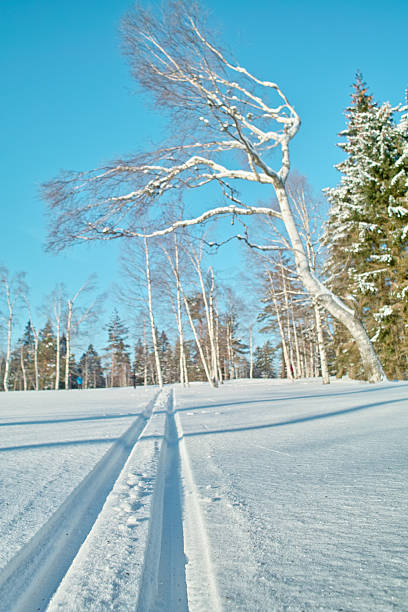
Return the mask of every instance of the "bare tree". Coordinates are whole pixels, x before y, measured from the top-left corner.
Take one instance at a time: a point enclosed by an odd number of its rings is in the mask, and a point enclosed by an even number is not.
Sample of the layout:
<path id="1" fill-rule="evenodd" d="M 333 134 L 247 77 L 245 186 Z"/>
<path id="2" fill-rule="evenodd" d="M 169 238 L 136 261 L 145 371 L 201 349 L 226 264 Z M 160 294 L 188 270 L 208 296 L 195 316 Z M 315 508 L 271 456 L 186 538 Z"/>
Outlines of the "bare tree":
<path id="1" fill-rule="evenodd" d="M 7 337 L 6 352 L 4 364 L 3 385 L 4 391 L 9 391 L 8 383 L 10 368 L 10 363 L 12 347 L 12 340 L 13 326 L 15 315 L 15 311 L 18 304 L 23 298 L 24 293 L 26 290 L 25 277 L 25 273 L 19 273 L 11 278 L 8 270 L 4 265 L 0 269 L 0 286 L 2 299 L 5 303 L 5 310 L 1 315 L 5 322 L 7 331 Z"/>
<path id="2" fill-rule="evenodd" d="M 149 250 L 147 238 L 144 238 L 145 267 L 147 292 L 148 294 L 148 310 L 151 329 L 153 347 L 156 369 L 157 381 L 159 388 L 163 388 L 163 381 L 161 365 L 159 354 L 158 346 L 157 333 L 154 316 L 152 300 L 152 290 L 149 255 Z"/>
<path id="3" fill-rule="evenodd" d="M 163 374 L 159 351 L 159 346 L 156 323 L 157 308 L 156 303 L 159 300 L 154 300 L 153 292 L 161 282 L 162 270 L 158 276 L 154 267 L 152 270 L 151 259 L 151 252 L 155 245 L 154 241 L 149 241 L 145 238 L 142 243 L 138 243 L 127 245 L 128 247 L 122 254 L 122 266 L 127 278 L 131 283 L 126 286 L 119 289 L 119 296 L 121 300 L 133 309 L 136 303 L 145 312 L 150 324 L 150 333 L 152 340 L 152 344 L 154 360 L 155 379 L 161 389 L 163 385 Z M 143 334 L 145 341 L 145 318 L 143 315 Z M 147 372 L 145 372 L 145 381 L 147 378 Z M 144 341 L 145 350 L 147 345 Z"/>
<path id="4" fill-rule="evenodd" d="M 203 368 L 207 379 L 211 386 L 215 386 L 216 384 L 209 367 L 204 351 L 203 344 L 195 327 L 189 301 L 184 289 L 181 278 L 178 262 L 178 255 L 179 251 L 177 247 L 177 258 L 172 259 L 167 249 L 163 249 L 175 278 L 178 298 L 181 299 L 184 305 L 187 316 L 194 338 Z"/>
<path id="5" fill-rule="evenodd" d="M 92 275 L 76 292 L 72 297 L 67 299 L 66 304 L 66 316 L 65 333 L 66 341 L 65 364 L 65 389 L 69 390 L 70 376 L 70 363 L 72 343 L 72 336 L 77 333 L 81 325 L 92 316 L 96 316 L 98 309 L 98 304 L 103 296 L 98 296 L 88 304 L 77 308 L 77 303 L 81 296 L 90 292 L 95 289 L 95 279 Z"/>
<path id="6" fill-rule="evenodd" d="M 173 121 L 183 125 L 185 136 L 180 144 L 125 160 L 85 173 L 68 173 L 45 186 L 45 195 L 54 214 L 53 228 L 50 238 L 50 247 L 57 249 L 77 241 L 126 237 L 147 236 L 141 229 L 147 227 L 152 206 L 161 201 L 167 205 L 175 191 L 218 184 L 229 204 L 208 209 L 195 218 L 171 221 L 163 229 L 153 229 L 148 236 L 164 235 L 180 227 L 188 227 L 221 215 L 243 216 L 265 215 L 281 221 L 284 225 L 286 245 L 292 250 L 298 274 L 310 295 L 346 326 L 357 344 L 369 381 L 385 380 L 384 372 L 364 327 L 354 311 L 330 291 L 316 276 L 310 266 L 305 248 L 289 201 L 286 184 L 290 169 L 289 144 L 299 130 L 301 119 L 277 83 L 260 79 L 238 64 L 229 60 L 224 52 L 212 44 L 196 6 L 182 1 L 171 3 L 158 15 L 139 6 L 125 18 L 123 26 L 125 48 L 135 77 L 143 87 L 152 93 L 157 104 L 172 112 Z M 253 206 L 239 199 L 236 191 L 237 183 L 266 185 L 274 192 L 278 205 L 276 210 L 266 206 Z M 150 219 L 156 228 L 158 224 L 157 210 Z"/>
<path id="7" fill-rule="evenodd" d="M 52 292 L 46 299 L 45 311 L 50 319 L 52 317 L 55 327 L 56 350 L 55 353 L 55 379 L 54 386 L 55 390 L 58 390 L 60 385 L 61 365 L 61 335 L 64 319 L 67 319 L 67 328 L 68 326 L 68 312 L 64 312 L 69 309 L 69 302 L 65 294 L 66 292 L 63 283 L 58 283 Z M 69 323 L 69 331 L 71 330 L 72 324 L 72 307 L 71 310 L 71 320 Z M 70 343 L 67 343 L 70 351 Z"/>

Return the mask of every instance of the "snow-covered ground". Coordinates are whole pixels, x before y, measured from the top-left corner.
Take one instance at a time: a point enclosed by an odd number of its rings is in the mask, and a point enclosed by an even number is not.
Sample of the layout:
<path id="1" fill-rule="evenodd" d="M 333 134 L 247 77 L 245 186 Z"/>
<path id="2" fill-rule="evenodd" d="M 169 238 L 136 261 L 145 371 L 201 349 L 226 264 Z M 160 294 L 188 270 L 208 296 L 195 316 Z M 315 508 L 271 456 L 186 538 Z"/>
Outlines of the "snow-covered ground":
<path id="1" fill-rule="evenodd" d="M 237 381 L 212 390 L 205 384 L 192 384 L 189 388 L 135 389 L 0 394 L 0 611 L 62 610 L 71 611 L 139 610 L 201 611 L 216 610 L 268 611 L 279 610 L 408 610 L 407 490 L 408 480 L 408 383 L 374 385 L 336 382 L 327 387 L 317 382 Z"/>

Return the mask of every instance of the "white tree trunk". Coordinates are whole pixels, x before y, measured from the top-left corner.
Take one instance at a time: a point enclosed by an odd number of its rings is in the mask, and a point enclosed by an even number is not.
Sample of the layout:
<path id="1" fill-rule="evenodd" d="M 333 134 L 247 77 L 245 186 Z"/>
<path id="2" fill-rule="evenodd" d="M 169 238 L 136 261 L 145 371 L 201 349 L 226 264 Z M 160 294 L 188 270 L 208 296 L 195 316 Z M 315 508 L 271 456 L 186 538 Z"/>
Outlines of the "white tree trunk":
<path id="1" fill-rule="evenodd" d="M 209 368 L 204 354 L 203 348 L 192 318 L 190 309 L 187 298 L 184 292 L 179 273 L 167 251 L 164 248 L 163 250 L 169 262 L 174 275 L 176 279 L 177 287 L 180 292 L 186 312 L 190 326 L 191 327 L 196 344 L 200 357 L 207 379 L 211 386 L 215 386 L 210 374 Z"/>
<path id="2" fill-rule="evenodd" d="M 218 388 L 218 375 L 216 351 L 214 333 L 214 324 L 210 311 L 209 302 L 205 288 L 200 259 L 196 254 L 190 254 L 190 257 L 198 276 L 205 310 L 210 347 L 210 354 L 209 358 L 210 368 L 210 375 L 213 381 L 213 386 Z M 212 286 L 209 293 L 213 290 L 214 282 L 214 278 L 212 275 Z"/>
<path id="3" fill-rule="evenodd" d="M 203 367 L 208 381 L 212 387 L 215 387 L 215 384 L 211 376 L 210 372 L 204 353 L 203 348 L 192 318 L 190 308 L 186 296 L 182 292 L 183 301 L 187 315 L 194 337 Z"/>
<path id="4" fill-rule="evenodd" d="M 25 392 L 27 389 L 27 378 L 25 365 L 24 360 L 24 349 L 23 345 L 21 345 L 20 350 L 20 363 L 22 372 L 23 380 L 23 388 Z"/>
<path id="5" fill-rule="evenodd" d="M 215 313 L 214 306 L 214 298 L 215 284 L 214 275 L 212 267 L 210 268 L 211 280 L 211 284 L 209 292 L 208 301 L 208 317 L 210 338 L 211 350 L 211 366 L 215 384 L 217 387 L 219 383 L 218 370 L 217 345 L 216 336 Z"/>
<path id="6" fill-rule="evenodd" d="M 68 306 L 67 320 L 66 331 L 66 344 L 65 367 L 65 389 L 68 390 L 69 388 L 70 364 L 71 337 L 72 319 L 73 300 L 68 300 L 67 304 Z"/>
<path id="7" fill-rule="evenodd" d="M 275 185 L 275 190 L 278 199 L 283 220 L 291 242 L 298 275 L 309 294 L 327 309 L 329 313 L 346 326 L 355 341 L 360 353 L 367 377 L 370 382 L 378 382 L 386 380 L 386 376 L 366 331 L 362 323 L 346 305 L 326 287 L 320 282 L 310 269 L 305 251 L 290 208 L 286 192 L 283 184 Z"/>
<path id="8" fill-rule="evenodd" d="M 179 358 L 180 382 L 182 386 L 188 386 L 189 382 L 188 379 L 186 363 L 184 343 L 184 333 L 182 319 L 181 296 L 180 287 L 178 282 L 176 282 L 176 295 L 177 317 L 177 323 L 179 338 L 179 349 L 180 353 Z M 179 253 L 177 239 L 177 235 L 174 233 L 175 257 L 175 261 L 176 279 L 180 277 L 179 270 Z"/>
<path id="9" fill-rule="evenodd" d="M 251 380 L 253 377 L 254 364 L 253 363 L 253 330 L 252 323 L 249 327 L 249 343 L 250 359 L 250 363 L 249 376 Z"/>
<path id="10" fill-rule="evenodd" d="M 150 272 L 149 253 L 147 240 L 145 237 L 144 242 L 145 259 L 146 267 L 146 278 L 148 294 L 148 307 L 149 317 L 151 328 L 152 340 L 155 360 L 157 380 L 160 390 L 163 386 L 163 382 L 160 359 L 158 349 L 158 345 L 156 329 L 153 310 L 152 303 L 151 281 Z"/>
<path id="11" fill-rule="evenodd" d="M 144 349 L 144 387 L 146 391 L 147 383 L 147 375 L 148 371 L 147 366 L 147 361 L 148 357 L 147 352 L 146 329 L 145 320 L 143 320 L 143 329 Z"/>
<path id="12" fill-rule="evenodd" d="M 269 270 L 267 270 L 270 282 L 271 291 L 271 295 L 273 302 L 275 310 L 278 326 L 281 338 L 282 347 L 283 363 L 284 361 L 287 377 L 291 380 L 293 380 L 293 374 L 290 362 L 288 350 L 282 321 L 278 302 L 277 301 L 275 289 L 272 276 Z"/>
<path id="13" fill-rule="evenodd" d="M 8 386 L 9 370 L 10 366 L 11 350 L 12 331 L 13 319 L 13 310 L 10 295 L 9 287 L 7 285 L 7 303 L 9 312 L 7 324 L 7 347 L 5 361 L 5 368 L 3 381 L 4 391 L 9 391 Z"/>
<path id="14" fill-rule="evenodd" d="M 328 369 L 327 356 L 324 341 L 323 329 L 321 317 L 318 305 L 315 302 L 314 306 L 314 310 L 316 325 L 316 329 L 320 361 L 322 380 L 323 384 L 329 384 L 330 382 L 329 374 Z"/>

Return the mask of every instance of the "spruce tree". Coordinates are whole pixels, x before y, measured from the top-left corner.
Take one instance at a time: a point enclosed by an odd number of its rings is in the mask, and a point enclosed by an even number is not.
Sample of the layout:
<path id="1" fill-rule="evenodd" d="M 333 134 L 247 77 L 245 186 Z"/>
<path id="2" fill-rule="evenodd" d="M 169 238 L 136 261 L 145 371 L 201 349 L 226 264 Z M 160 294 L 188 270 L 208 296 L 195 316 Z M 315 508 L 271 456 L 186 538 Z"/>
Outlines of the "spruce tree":
<path id="1" fill-rule="evenodd" d="M 108 336 L 108 343 L 105 348 L 109 362 L 108 384 L 112 387 L 117 386 L 125 386 L 130 384 L 131 372 L 131 368 L 130 357 L 128 351 L 129 345 L 125 343 L 129 331 L 120 318 L 115 308 L 111 320 L 107 326 Z"/>
<path id="2" fill-rule="evenodd" d="M 276 349 L 268 339 L 262 347 L 257 346 L 254 355 L 254 378 L 275 378 L 274 360 L 274 356 Z"/>
<path id="3" fill-rule="evenodd" d="M 51 321 L 49 319 L 40 333 L 39 346 L 39 352 L 38 356 L 40 376 L 40 389 L 52 389 L 54 385 L 55 373 L 56 340 Z"/>
<path id="4" fill-rule="evenodd" d="M 99 388 L 104 386 L 105 382 L 101 362 L 101 358 L 91 343 L 82 356 L 79 362 L 79 373 L 83 381 L 82 388 Z"/>
<path id="5" fill-rule="evenodd" d="M 408 214 L 407 196 L 408 190 L 408 166 L 406 116 L 402 116 L 399 123 L 395 123 L 395 115 L 402 110 L 387 103 L 378 106 L 370 95 L 359 72 L 353 87 L 352 105 L 346 110 L 347 128 L 339 135 L 346 139 L 339 145 L 347 155 L 346 159 L 335 167 L 341 172 L 340 185 L 325 191 L 331 206 L 325 237 L 328 253 L 326 268 L 330 286 L 341 298 L 348 300 L 364 323 L 389 377 L 406 378 L 407 372 L 408 337 L 403 322 L 407 310 L 408 277 L 407 232 Z M 341 376 L 346 373 L 353 377 L 362 377 L 363 373 L 357 349 L 344 329 L 335 322 L 335 345 L 337 374 Z M 394 349 L 397 343 L 401 347 L 397 355 Z"/>

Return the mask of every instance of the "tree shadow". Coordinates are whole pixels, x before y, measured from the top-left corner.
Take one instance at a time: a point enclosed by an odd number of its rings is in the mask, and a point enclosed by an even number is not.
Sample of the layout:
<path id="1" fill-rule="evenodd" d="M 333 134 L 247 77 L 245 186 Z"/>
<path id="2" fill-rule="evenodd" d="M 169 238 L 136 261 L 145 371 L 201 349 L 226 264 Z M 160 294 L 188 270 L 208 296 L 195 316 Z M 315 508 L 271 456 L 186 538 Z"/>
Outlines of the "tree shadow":
<path id="1" fill-rule="evenodd" d="M 112 443 L 116 442 L 120 443 L 119 438 L 104 438 L 100 439 L 72 440 L 63 441 L 59 442 L 51 442 L 31 444 L 16 446 L 4 447 L 0 447 L 0 452 L 20 451 L 27 450 L 40 449 L 55 448 L 67 446 L 89 445 L 93 445 L 107 443 Z"/>
<path id="2" fill-rule="evenodd" d="M 115 415 L 92 416 L 84 417 L 78 417 L 55 419 L 47 419 L 28 421 L 21 421 L 0 423 L 0 427 L 33 425 L 52 424 L 89 421 L 94 421 L 116 419 L 135 417 L 139 417 L 143 413 L 137 412 L 139 413 L 130 413 Z"/>
<path id="3" fill-rule="evenodd" d="M 197 431 L 182 434 L 184 438 L 192 437 L 226 433 L 231 433 L 275 428 L 294 425 L 302 423 L 322 420 L 332 418 L 338 416 L 346 415 L 365 410 L 382 406 L 408 401 L 405 397 L 400 399 L 397 399 L 361 405 L 351 408 L 321 414 L 317 414 L 284 421 L 280 421 L 273 423 L 233 428 L 229 428 Z"/>
<path id="4" fill-rule="evenodd" d="M 214 403 L 195 406 L 185 407 L 177 409 L 177 412 L 197 411 L 206 409 L 245 405 L 272 403 L 287 401 L 294 401 L 306 399 L 323 398 L 332 398 L 365 393 L 378 392 L 387 388 L 382 385 L 368 388 L 351 391 L 344 391 L 324 393 L 316 393 L 308 395 L 298 395 L 294 396 L 281 394 L 277 397 L 269 397 L 267 396 L 262 399 L 239 401 L 240 402 L 232 401 L 233 402 Z M 408 383 L 404 383 L 400 384 L 393 384 L 391 389 L 407 387 Z"/>

